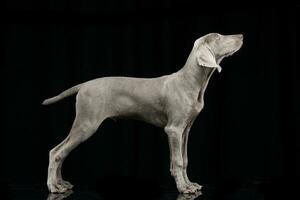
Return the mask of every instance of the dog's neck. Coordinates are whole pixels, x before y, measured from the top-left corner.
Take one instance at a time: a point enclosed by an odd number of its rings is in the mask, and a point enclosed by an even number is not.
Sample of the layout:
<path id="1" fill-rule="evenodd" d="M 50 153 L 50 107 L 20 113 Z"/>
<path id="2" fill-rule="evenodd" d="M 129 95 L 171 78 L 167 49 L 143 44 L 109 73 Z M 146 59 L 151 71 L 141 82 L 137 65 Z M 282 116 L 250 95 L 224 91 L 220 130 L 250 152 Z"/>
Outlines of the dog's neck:
<path id="1" fill-rule="evenodd" d="M 215 68 L 210 68 L 203 66 L 199 66 L 196 62 L 196 58 L 192 55 L 190 55 L 182 69 L 181 68 L 178 72 L 183 78 L 183 83 L 189 85 L 190 90 L 192 91 L 187 91 L 194 93 L 197 97 L 198 102 L 203 102 L 204 94 L 205 91 L 211 76 L 215 70 Z M 218 65 L 220 63 L 222 59 L 218 59 L 217 61 Z"/>

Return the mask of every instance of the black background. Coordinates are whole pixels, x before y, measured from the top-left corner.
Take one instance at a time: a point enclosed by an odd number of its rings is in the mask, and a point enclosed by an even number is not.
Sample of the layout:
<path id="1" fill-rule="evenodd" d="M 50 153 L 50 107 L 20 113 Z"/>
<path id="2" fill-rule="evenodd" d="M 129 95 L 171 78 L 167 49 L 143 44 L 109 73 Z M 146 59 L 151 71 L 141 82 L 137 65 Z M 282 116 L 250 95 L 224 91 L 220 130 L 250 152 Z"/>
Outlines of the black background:
<path id="1" fill-rule="evenodd" d="M 190 179 L 201 184 L 213 184 L 223 182 L 264 182 L 280 180 L 299 180 L 300 172 L 300 154 L 299 117 L 300 107 L 298 50 L 299 46 L 299 6 L 279 8 L 230 8 L 216 9 L 212 12 L 204 6 L 182 6 L 173 1 L 163 1 L 157 6 L 150 3 L 130 0 L 120 3 L 116 1 L 95 2 L 90 4 L 61 2 L 25 3 L 14 1 L 6 2 L 3 18 L 1 41 L 2 54 L 1 65 L 1 121 L 0 150 L 1 161 L 0 180 L 11 185 L 45 184 L 47 176 L 48 154 L 49 150 L 62 141 L 67 135 L 74 117 L 74 96 L 50 106 L 42 106 L 41 102 L 46 98 L 51 97 L 76 84 L 99 77 L 112 76 L 155 77 L 175 72 L 183 66 L 195 40 L 207 33 L 216 32 L 223 34 L 243 33 L 244 37 L 244 45 L 238 53 L 222 61 L 223 72 L 213 75 L 206 92 L 204 109 L 195 122 L 191 130 L 189 140 L 189 171 Z M 73 151 L 65 162 L 63 173 L 66 180 L 84 185 L 93 184 L 104 177 L 128 177 L 150 180 L 166 188 L 174 188 L 175 184 L 169 173 L 169 155 L 166 136 L 162 130 L 141 122 L 126 120 L 106 120 L 93 137 Z"/>

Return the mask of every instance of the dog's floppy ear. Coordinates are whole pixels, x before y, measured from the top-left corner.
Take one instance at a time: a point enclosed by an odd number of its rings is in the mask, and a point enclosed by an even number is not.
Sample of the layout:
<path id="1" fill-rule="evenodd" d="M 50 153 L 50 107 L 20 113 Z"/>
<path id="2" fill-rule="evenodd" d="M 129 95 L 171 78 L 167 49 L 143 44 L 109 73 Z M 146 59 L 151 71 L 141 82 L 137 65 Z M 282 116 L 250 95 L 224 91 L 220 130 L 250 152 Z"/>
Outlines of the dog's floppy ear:
<path id="1" fill-rule="evenodd" d="M 216 63 L 216 59 L 214 54 L 209 47 L 204 41 L 203 43 L 199 45 L 197 56 L 196 58 L 197 60 L 198 65 L 199 65 L 212 68 L 217 68 L 218 72 L 221 72 L 222 69 L 221 66 Z"/>

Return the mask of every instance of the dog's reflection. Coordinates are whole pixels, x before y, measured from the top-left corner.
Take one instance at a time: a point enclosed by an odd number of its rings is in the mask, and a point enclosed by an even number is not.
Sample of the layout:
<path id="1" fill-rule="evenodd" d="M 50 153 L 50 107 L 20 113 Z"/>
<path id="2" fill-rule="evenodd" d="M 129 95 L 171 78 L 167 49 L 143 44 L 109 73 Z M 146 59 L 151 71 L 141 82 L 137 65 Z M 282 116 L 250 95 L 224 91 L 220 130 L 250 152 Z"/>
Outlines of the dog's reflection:
<path id="1" fill-rule="evenodd" d="M 62 200 L 66 198 L 72 194 L 73 192 L 74 191 L 70 190 L 64 193 L 49 193 L 47 199 L 48 200 Z"/>
<path id="2" fill-rule="evenodd" d="M 177 200 L 193 200 L 202 194 L 202 192 L 200 191 L 197 192 L 192 194 L 179 194 L 177 198 Z"/>
<path id="3" fill-rule="evenodd" d="M 48 200 L 62 200 L 70 196 L 73 192 L 74 191 L 70 190 L 65 193 L 49 193 L 47 199 Z M 178 195 L 176 200 L 193 200 L 200 196 L 202 194 L 200 190 L 199 192 L 191 194 L 180 194 Z"/>

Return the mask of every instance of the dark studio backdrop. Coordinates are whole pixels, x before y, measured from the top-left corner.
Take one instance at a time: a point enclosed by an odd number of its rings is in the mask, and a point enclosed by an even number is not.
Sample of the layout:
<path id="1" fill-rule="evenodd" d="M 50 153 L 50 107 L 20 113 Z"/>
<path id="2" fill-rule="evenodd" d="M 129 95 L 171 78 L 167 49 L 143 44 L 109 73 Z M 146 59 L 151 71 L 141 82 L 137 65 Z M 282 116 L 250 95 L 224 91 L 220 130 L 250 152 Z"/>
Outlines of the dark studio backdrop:
<path id="1" fill-rule="evenodd" d="M 196 39 L 210 32 L 218 32 L 224 34 L 242 33 L 244 37 L 244 44 L 241 50 L 221 63 L 223 69 L 220 74 L 216 72 L 211 79 L 205 94 L 205 107 L 196 120 L 191 130 L 189 140 L 189 166 L 188 171 L 190 179 L 201 184 L 213 184 L 223 182 L 273 181 L 286 179 L 297 180 L 300 176 L 300 152 L 299 117 L 300 107 L 298 50 L 299 46 L 298 29 L 300 16 L 297 12 L 298 7 L 280 9 L 272 8 L 253 8 L 225 9 L 219 12 L 212 13 L 202 8 L 189 11 L 172 1 L 162 1 L 160 9 L 155 9 L 146 3 L 131 1 L 119 4 L 115 1 L 100 2 L 93 5 L 60 3 L 27 4 L 10 2 L 6 2 L 6 23 L 2 24 L 1 46 L 3 50 L 1 62 L 1 121 L 0 150 L 1 161 L 0 180 L 11 185 L 46 184 L 49 150 L 61 142 L 67 135 L 75 115 L 74 107 L 75 95 L 50 106 L 42 106 L 41 102 L 46 98 L 51 97 L 76 84 L 95 78 L 109 76 L 154 77 L 172 73 L 180 69 L 184 64 Z M 126 120 L 106 120 L 93 137 L 74 150 L 64 163 L 63 174 L 66 180 L 83 185 L 93 184 L 106 177 L 117 179 L 121 177 L 139 178 L 149 180 L 166 188 L 171 188 L 175 185 L 169 173 L 169 153 L 166 136 L 163 130 L 141 122 Z"/>

